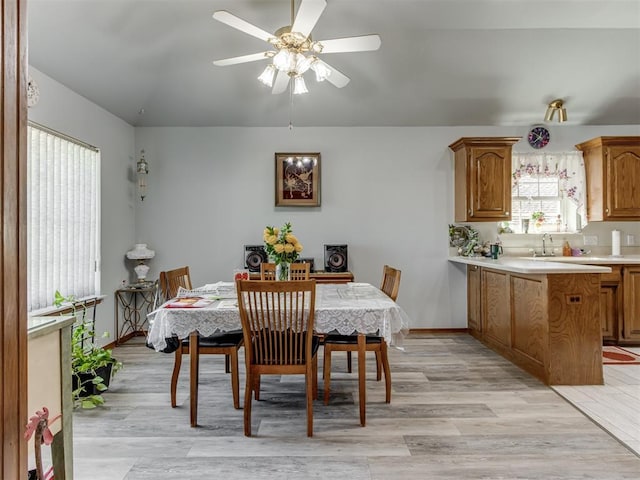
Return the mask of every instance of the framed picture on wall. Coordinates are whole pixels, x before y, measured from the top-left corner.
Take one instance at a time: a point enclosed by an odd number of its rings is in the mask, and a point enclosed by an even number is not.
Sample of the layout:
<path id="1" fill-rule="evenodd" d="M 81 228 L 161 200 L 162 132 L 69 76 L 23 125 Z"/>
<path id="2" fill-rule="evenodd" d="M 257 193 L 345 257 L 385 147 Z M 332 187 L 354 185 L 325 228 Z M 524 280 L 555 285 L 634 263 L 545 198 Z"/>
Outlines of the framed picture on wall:
<path id="1" fill-rule="evenodd" d="M 275 206 L 302 206 L 313 207 L 320 206 L 320 153 L 275 153 L 275 178 Z"/>

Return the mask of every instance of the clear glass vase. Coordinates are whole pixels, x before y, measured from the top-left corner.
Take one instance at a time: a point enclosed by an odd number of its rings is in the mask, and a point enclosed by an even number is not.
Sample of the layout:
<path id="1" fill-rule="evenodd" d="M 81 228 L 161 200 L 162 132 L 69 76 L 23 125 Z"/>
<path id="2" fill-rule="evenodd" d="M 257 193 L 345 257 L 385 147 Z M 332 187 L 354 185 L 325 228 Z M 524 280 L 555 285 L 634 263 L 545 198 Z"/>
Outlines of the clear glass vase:
<path id="1" fill-rule="evenodd" d="M 290 280 L 290 263 L 285 262 L 281 262 L 276 265 L 276 280 L 279 281 L 285 281 Z"/>

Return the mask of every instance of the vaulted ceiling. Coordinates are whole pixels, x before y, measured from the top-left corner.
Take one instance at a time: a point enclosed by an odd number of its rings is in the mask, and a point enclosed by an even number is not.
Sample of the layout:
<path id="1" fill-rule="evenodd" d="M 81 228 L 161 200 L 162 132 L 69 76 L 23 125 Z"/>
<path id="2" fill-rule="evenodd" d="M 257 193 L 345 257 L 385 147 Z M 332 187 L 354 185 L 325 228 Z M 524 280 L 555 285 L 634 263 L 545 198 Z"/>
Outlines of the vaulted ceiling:
<path id="1" fill-rule="evenodd" d="M 298 126 L 423 126 L 528 125 L 542 122 L 547 104 L 555 98 L 564 98 L 570 125 L 640 125 L 640 0 L 327 0 L 327 6 L 311 34 L 318 40 L 376 33 L 383 38 L 380 51 L 326 54 L 322 58 L 352 79 L 346 87 L 339 89 L 326 82 L 316 83 L 308 73 L 309 94 L 291 97 L 288 93 L 276 95 L 256 80 L 267 61 L 222 67 L 214 66 L 212 60 L 265 51 L 268 44 L 212 19 L 215 10 L 226 10 L 271 33 L 290 22 L 290 0 L 28 0 L 29 64 L 135 126 L 286 126 L 290 119 Z"/>

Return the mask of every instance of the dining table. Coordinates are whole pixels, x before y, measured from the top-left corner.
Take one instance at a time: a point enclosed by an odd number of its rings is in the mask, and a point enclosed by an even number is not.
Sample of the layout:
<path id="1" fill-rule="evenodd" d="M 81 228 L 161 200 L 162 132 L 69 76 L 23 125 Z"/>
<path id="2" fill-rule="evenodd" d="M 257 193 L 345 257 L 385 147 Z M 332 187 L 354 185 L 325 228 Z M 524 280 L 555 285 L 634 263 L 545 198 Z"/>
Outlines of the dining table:
<path id="1" fill-rule="evenodd" d="M 402 308 L 379 289 L 371 284 L 350 282 L 343 284 L 317 284 L 314 318 L 314 331 L 319 334 L 337 333 L 344 335 L 356 334 L 360 335 L 375 334 L 383 337 L 390 346 L 402 349 L 403 339 L 409 329 L 409 318 Z M 209 336 L 216 333 L 242 329 L 235 283 L 222 281 L 189 290 L 180 288 L 177 299 L 171 299 L 149 314 L 150 326 L 146 342 L 160 353 L 167 347 L 167 339 L 174 337 L 181 339 L 189 338 L 190 345 L 197 345 L 199 336 Z M 198 348 L 190 348 L 190 421 L 193 428 L 197 425 L 199 361 Z M 363 348 L 358 351 L 358 362 L 365 362 L 364 342 L 360 342 Z M 180 298 L 200 298 L 198 302 L 180 303 Z"/>

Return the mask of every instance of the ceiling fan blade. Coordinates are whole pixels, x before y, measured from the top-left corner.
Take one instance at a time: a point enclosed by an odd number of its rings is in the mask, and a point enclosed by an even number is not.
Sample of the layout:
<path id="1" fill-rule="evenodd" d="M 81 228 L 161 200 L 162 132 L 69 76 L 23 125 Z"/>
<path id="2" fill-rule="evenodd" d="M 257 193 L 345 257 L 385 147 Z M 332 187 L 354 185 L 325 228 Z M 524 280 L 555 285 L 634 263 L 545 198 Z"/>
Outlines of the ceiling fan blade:
<path id="1" fill-rule="evenodd" d="M 234 15 L 227 11 L 223 10 L 220 10 L 213 13 L 213 18 L 229 26 L 260 39 L 268 42 L 274 35 L 259 28 Z"/>
<path id="2" fill-rule="evenodd" d="M 350 78 L 345 75 L 335 68 L 329 65 L 325 62 L 318 59 L 317 61 L 321 63 L 329 69 L 331 70 L 331 74 L 325 79 L 331 83 L 338 88 L 342 88 L 346 86 L 350 82 Z"/>
<path id="3" fill-rule="evenodd" d="M 327 4 L 325 0 L 302 0 L 291 29 L 291 31 L 301 33 L 305 38 L 308 37 L 325 8 Z"/>
<path id="4" fill-rule="evenodd" d="M 350 52 L 371 51 L 378 50 L 381 45 L 381 39 L 379 35 L 375 34 L 358 36 L 335 39 L 321 41 L 317 42 L 323 46 L 322 53 L 333 53 Z"/>
<path id="5" fill-rule="evenodd" d="M 217 66 L 226 66 L 233 65 L 255 61 L 262 60 L 268 58 L 268 54 L 273 52 L 263 52 L 241 56 L 234 57 L 218 60 L 213 61 L 213 64 Z"/>
<path id="6" fill-rule="evenodd" d="M 274 84 L 272 91 L 272 94 L 280 94 L 285 92 L 289 84 L 290 77 L 286 72 L 282 71 L 278 71 Z"/>

